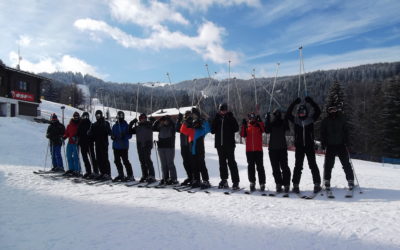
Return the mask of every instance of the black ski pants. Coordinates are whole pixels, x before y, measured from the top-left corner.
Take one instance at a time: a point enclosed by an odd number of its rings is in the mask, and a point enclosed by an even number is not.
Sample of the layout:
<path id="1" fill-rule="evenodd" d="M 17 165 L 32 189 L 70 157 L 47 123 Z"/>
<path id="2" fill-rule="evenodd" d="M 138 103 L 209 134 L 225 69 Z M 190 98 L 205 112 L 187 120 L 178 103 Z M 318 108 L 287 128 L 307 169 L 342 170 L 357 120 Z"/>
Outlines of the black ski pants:
<path id="1" fill-rule="evenodd" d="M 229 176 L 228 170 L 228 166 L 231 173 L 232 182 L 234 183 L 238 183 L 240 182 L 237 164 L 235 160 L 235 154 L 234 156 L 235 147 L 218 147 L 217 150 L 219 158 L 219 164 L 220 176 L 221 180 L 227 180 Z"/>
<path id="2" fill-rule="evenodd" d="M 246 154 L 248 165 L 248 178 L 251 184 L 256 182 L 256 167 L 257 169 L 258 177 L 260 185 L 265 184 L 266 180 L 265 171 L 263 164 L 263 151 L 253 151 L 249 152 L 246 152 Z"/>
<path id="3" fill-rule="evenodd" d="M 114 162 L 117 168 L 118 174 L 120 176 L 124 176 L 123 165 L 125 166 L 126 172 L 128 177 L 132 177 L 133 175 L 132 167 L 130 162 L 128 158 L 128 149 L 115 149 L 113 150 L 114 154 Z M 122 159 L 123 164 L 122 166 L 121 160 Z"/>
<path id="4" fill-rule="evenodd" d="M 354 181 L 354 175 L 352 167 L 350 163 L 348 152 L 345 145 L 335 145 L 329 146 L 329 144 L 326 150 L 324 166 L 324 180 L 326 180 L 330 181 L 331 177 L 331 173 L 335 163 L 335 157 L 338 156 L 341 163 L 346 176 L 347 181 Z"/>
<path id="5" fill-rule="evenodd" d="M 188 146 L 181 146 L 181 154 L 183 161 L 183 165 L 187 175 L 187 178 L 191 180 L 193 179 L 193 173 L 191 161 L 192 160 L 192 156 L 190 151 L 190 147 Z"/>
<path id="6" fill-rule="evenodd" d="M 90 144 L 81 144 L 80 146 L 82 158 L 84 162 L 85 168 L 87 174 L 93 174 L 91 173 L 99 174 L 99 170 L 97 164 L 95 152 L 93 143 L 88 143 Z"/>
<path id="7" fill-rule="evenodd" d="M 290 184 L 291 173 L 290 169 L 288 165 L 288 155 L 286 147 L 285 149 L 269 149 L 269 156 L 272 168 L 273 175 L 276 185 L 285 186 L 289 186 Z"/>
<path id="8" fill-rule="evenodd" d="M 209 177 L 207 167 L 206 169 L 205 156 L 204 150 L 203 152 L 199 152 L 194 155 L 192 155 L 192 161 L 191 159 L 192 164 L 193 178 L 195 181 L 200 181 L 200 174 L 203 181 L 209 181 Z"/>
<path id="9" fill-rule="evenodd" d="M 142 174 L 142 178 L 149 178 L 147 177 L 155 178 L 155 173 L 153 163 L 151 159 L 151 152 L 152 148 L 150 147 L 142 147 L 138 146 L 137 148 L 139 159 L 141 166 Z"/>
<path id="10" fill-rule="evenodd" d="M 106 174 L 110 176 L 111 176 L 111 171 L 109 159 L 108 150 L 108 144 L 104 144 L 96 143 L 95 146 L 97 163 L 100 171 L 100 174 Z"/>
<path id="11" fill-rule="evenodd" d="M 292 181 L 294 185 L 299 185 L 303 168 L 304 157 L 306 156 L 312 175 L 314 185 L 320 185 L 321 183 L 321 179 L 319 170 L 316 162 L 315 153 L 315 149 L 312 147 L 305 147 L 299 146 L 301 147 L 296 147 L 295 154 L 295 165 L 293 173 L 293 177 Z"/>

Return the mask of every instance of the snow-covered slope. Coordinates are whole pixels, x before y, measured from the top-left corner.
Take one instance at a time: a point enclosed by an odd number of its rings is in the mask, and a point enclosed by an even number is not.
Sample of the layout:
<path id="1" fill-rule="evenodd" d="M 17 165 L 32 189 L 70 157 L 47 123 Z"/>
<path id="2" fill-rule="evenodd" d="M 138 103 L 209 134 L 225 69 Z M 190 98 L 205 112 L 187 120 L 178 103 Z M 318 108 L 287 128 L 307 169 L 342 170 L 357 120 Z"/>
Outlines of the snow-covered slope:
<path id="1" fill-rule="evenodd" d="M 46 119 L 50 119 L 51 114 L 56 113 L 56 114 L 61 121 L 62 114 L 62 110 L 61 107 L 64 106 L 65 108 L 64 112 L 65 120 L 67 123 L 71 118 L 72 116 L 75 111 L 79 112 L 81 114 L 83 111 L 80 110 L 70 106 L 57 103 L 45 100 L 41 100 L 40 106 L 41 112 L 41 116 Z"/>
<path id="2" fill-rule="evenodd" d="M 303 200 L 293 195 L 289 198 L 275 198 L 241 194 L 227 196 L 218 191 L 192 194 L 165 189 L 143 189 L 120 186 L 91 186 L 84 184 L 73 184 L 67 180 L 53 181 L 32 174 L 32 170 L 43 169 L 47 142 L 44 136 L 47 126 L 16 118 L 0 118 L 0 249 L 225 249 L 400 249 L 400 220 L 399 216 L 400 202 L 400 167 L 355 160 L 353 162 L 365 194 L 356 193 L 353 199 L 343 199 L 345 182 L 341 167 L 337 165 L 333 172 L 333 184 L 337 198 L 329 201 L 325 196 L 319 196 L 313 200 Z M 206 159 L 212 183 L 216 185 L 219 179 L 217 151 L 213 147 L 212 135 L 206 139 Z M 244 145 L 237 145 L 236 152 L 242 186 L 248 187 L 245 151 Z M 136 177 L 141 177 L 134 139 L 132 139 L 129 155 Z M 266 169 L 268 188 L 273 190 L 274 186 L 267 149 L 264 149 L 264 161 Z M 303 190 L 312 190 L 312 183 L 309 169 L 305 167 L 301 184 Z M 177 139 L 177 146 L 175 163 L 181 180 L 185 177 Z M 116 172 L 110 147 L 110 158 L 114 177 Z M 294 154 L 289 152 L 290 167 L 294 165 Z M 317 157 L 318 164 L 322 170 L 323 158 Z M 152 156 L 157 169 L 154 150 Z M 51 164 L 48 158 L 47 167 Z"/>

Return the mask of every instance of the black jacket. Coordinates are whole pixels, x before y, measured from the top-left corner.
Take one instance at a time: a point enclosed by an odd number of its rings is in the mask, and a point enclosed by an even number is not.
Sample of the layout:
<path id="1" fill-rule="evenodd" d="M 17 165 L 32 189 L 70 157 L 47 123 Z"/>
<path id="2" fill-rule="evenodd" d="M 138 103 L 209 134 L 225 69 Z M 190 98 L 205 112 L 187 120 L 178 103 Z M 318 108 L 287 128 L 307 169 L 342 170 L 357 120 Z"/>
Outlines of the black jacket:
<path id="1" fill-rule="evenodd" d="M 51 123 L 48 127 L 46 136 L 50 141 L 52 146 L 53 145 L 62 145 L 62 138 L 64 134 L 65 130 L 65 126 L 59 122 L 58 121 Z"/>
<path id="2" fill-rule="evenodd" d="M 78 127 L 77 135 L 79 139 L 78 141 L 80 146 L 86 146 L 90 145 L 93 141 L 89 138 L 88 133 L 92 125 L 91 121 L 88 119 L 82 119 Z"/>
<path id="3" fill-rule="evenodd" d="M 153 146 L 153 136 L 152 123 L 149 121 L 144 121 L 140 122 L 137 124 L 133 124 L 132 121 L 129 124 L 129 133 L 132 134 L 136 134 L 136 140 L 138 149 L 139 148 L 150 148 L 150 150 Z"/>
<path id="4" fill-rule="evenodd" d="M 287 148 L 286 135 L 286 131 L 289 131 L 289 126 L 288 121 L 286 116 L 282 119 L 274 119 L 272 122 L 269 115 L 268 114 L 265 124 L 265 132 L 270 134 L 269 145 L 269 149 L 285 149 Z"/>
<path id="5" fill-rule="evenodd" d="M 228 112 L 223 116 L 219 114 L 217 114 L 212 122 L 211 131 L 212 134 L 215 134 L 215 146 L 216 148 L 221 147 L 232 147 L 234 148 L 236 143 L 235 140 L 235 133 L 239 131 L 239 126 L 235 118 L 232 113 L 233 112 Z"/>
<path id="6" fill-rule="evenodd" d="M 175 148 L 176 127 L 175 123 L 170 118 L 169 120 L 169 124 L 170 125 L 166 126 L 159 120 L 157 120 L 153 125 L 153 130 L 159 132 L 159 139 L 157 145 L 160 148 Z"/>
<path id="7" fill-rule="evenodd" d="M 348 132 L 346 124 L 345 118 L 342 114 L 338 113 L 335 117 L 333 116 L 329 116 L 323 119 L 321 126 L 321 142 L 323 149 L 327 146 L 331 146 L 344 145 L 348 144 Z"/>
<path id="8" fill-rule="evenodd" d="M 95 142 L 97 146 L 102 145 L 107 145 L 109 144 L 108 140 L 108 136 L 111 136 L 111 128 L 109 122 L 104 119 L 105 118 L 101 118 L 94 123 L 93 123 L 91 127 L 88 132 L 88 136 Z"/>
<path id="9" fill-rule="evenodd" d="M 321 111 L 317 104 L 313 101 L 309 102 L 309 103 L 313 109 L 312 113 L 309 109 L 308 115 L 306 119 L 302 120 L 296 116 L 293 116 L 292 112 L 296 103 L 294 102 L 290 105 L 287 111 L 287 117 L 294 125 L 295 142 L 295 146 L 298 147 L 314 148 L 314 122 L 320 117 Z"/>

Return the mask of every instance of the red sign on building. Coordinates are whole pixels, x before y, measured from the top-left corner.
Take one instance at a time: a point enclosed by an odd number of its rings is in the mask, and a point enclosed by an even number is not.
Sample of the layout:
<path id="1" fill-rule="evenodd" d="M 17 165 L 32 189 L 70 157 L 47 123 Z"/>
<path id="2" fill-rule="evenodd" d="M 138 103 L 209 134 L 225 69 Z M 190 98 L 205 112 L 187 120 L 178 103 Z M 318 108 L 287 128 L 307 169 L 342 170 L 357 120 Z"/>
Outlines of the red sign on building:
<path id="1" fill-rule="evenodd" d="M 18 91 L 11 91 L 12 97 L 13 99 L 17 99 L 27 101 L 34 102 L 34 95 L 32 94 L 27 93 Z"/>

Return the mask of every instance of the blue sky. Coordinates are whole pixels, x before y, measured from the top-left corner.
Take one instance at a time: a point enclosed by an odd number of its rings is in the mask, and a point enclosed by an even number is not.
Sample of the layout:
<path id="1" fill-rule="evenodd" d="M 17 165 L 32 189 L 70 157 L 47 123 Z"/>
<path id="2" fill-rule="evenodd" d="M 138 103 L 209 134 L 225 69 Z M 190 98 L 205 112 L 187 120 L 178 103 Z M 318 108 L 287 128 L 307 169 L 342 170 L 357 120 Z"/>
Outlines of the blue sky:
<path id="1" fill-rule="evenodd" d="M 127 82 L 167 81 L 166 72 L 170 73 L 172 82 L 208 76 L 205 65 L 209 65 L 210 72 L 217 78 L 228 78 L 228 61 L 231 61 L 231 77 L 250 78 L 253 68 L 257 77 L 274 75 L 277 61 L 281 63 L 279 75 L 293 75 L 299 72 L 299 46 L 303 45 L 304 62 L 306 72 L 322 69 L 334 69 L 369 63 L 400 61 L 400 0 L 369 0 L 326 0 L 322 1 L 308 0 L 174 0 L 87 0 L 83 1 L 51 0 L 28 0 L 10 1 L 0 0 L 0 27 L 2 31 L 0 57 L 7 65 L 16 66 L 18 59 L 17 52 L 20 45 L 22 57 L 21 69 L 36 72 L 72 71 L 92 74 L 108 81 Z"/>

